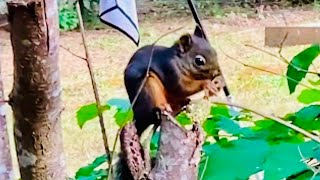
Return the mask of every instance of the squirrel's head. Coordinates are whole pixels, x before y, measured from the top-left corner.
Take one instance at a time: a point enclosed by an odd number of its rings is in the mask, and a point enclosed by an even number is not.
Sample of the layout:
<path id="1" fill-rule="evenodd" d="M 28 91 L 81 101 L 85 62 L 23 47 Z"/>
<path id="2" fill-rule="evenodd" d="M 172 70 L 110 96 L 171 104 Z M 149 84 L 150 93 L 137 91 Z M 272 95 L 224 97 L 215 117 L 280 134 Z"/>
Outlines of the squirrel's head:
<path id="1" fill-rule="evenodd" d="M 186 34 L 180 37 L 179 41 L 174 45 L 177 49 L 179 59 L 179 63 L 181 67 L 197 80 L 209 79 L 213 79 L 217 75 L 220 73 L 219 67 L 217 59 L 217 54 L 215 50 L 211 46 L 207 39 L 206 39 L 202 30 L 199 26 L 196 26 L 195 30 L 193 34 Z"/>

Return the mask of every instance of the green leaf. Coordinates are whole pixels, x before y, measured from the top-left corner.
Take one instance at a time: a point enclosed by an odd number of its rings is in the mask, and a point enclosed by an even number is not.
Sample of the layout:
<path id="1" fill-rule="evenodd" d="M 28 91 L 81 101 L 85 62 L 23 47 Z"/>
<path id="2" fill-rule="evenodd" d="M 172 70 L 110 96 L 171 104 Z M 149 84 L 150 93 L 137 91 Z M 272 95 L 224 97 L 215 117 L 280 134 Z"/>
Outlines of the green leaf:
<path id="1" fill-rule="evenodd" d="M 306 158 L 311 158 L 314 154 L 313 149 L 319 144 L 313 141 L 298 143 L 284 143 L 271 145 L 266 141 L 259 139 L 253 139 L 249 140 L 243 139 L 231 141 L 223 140 L 224 145 L 218 144 L 203 145 L 203 147 L 207 161 L 207 166 L 204 170 L 205 161 L 201 161 L 199 174 L 204 173 L 203 180 L 218 179 L 228 180 L 241 179 L 248 179 L 251 175 L 264 170 L 264 179 L 269 180 L 282 179 L 308 169 L 302 160 L 302 156 Z"/>
<path id="2" fill-rule="evenodd" d="M 320 52 L 320 48 L 319 44 L 313 44 L 313 45 L 299 53 L 299 54 L 295 56 L 288 66 L 287 69 L 287 74 L 285 74 L 289 77 L 287 78 L 290 94 L 291 94 L 295 91 L 296 87 L 301 80 L 306 76 L 306 72 L 304 71 L 308 71 L 309 67 L 312 63 L 314 59 L 318 56 Z"/>
<path id="3" fill-rule="evenodd" d="M 219 130 L 217 128 L 216 121 L 212 118 L 208 118 L 203 124 L 202 126 L 207 135 L 207 136 L 218 137 L 218 134 Z"/>
<path id="4" fill-rule="evenodd" d="M 76 114 L 78 124 L 80 128 L 82 128 L 86 122 L 87 122 L 93 119 L 98 116 L 98 112 L 96 103 L 91 103 L 93 104 L 90 104 L 83 106 L 77 111 L 77 116 Z M 100 110 L 102 112 L 107 110 L 111 108 L 107 105 L 103 106 L 102 106 Z"/>
<path id="5" fill-rule="evenodd" d="M 306 89 L 302 91 L 298 97 L 299 102 L 306 104 L 309 104 L 315 102 L 320 102 L 320 90 L 316 89 Z"/>
<path id="6" fill-rule="evenodd" d="M 108 177 L 107 176 L 107 170 L 101 169 L 96 171 L 95 169 L 107 161 L 108 159 L 106 155 L 104 155 L 97 157 L 94 161 L 94 162 L 86 166 L 80 168 L 76 173 L 75 178 L 78 180 L 94 180 L 104 178 Z"/>
<path id="7" fill-rule="evenodd" d="M 229 111 L 229 110 L 228 106 L 224 105 L 217 105 L 215 106 L 211 106 L 210 114 L 213 116 L 221 115 L 230 118 L 232 117 Z"/>
<path id="8" fill-rule="evenodd" d="M 121 128 L 127 124 L 129 122 L 133 120 L 133 112 L 131 108 L 130 110 L 126 111 L 124 111 L 118 110 L 116 114 L 115 113 L 114 117 L 116 121 L 116 124 Z"/>
<path id="9" fill-rule="evenodd" d="M 129 122 L 133 120 L 133 111 L 134 110 L 130 109 L 131 105 L 129 100 L 127 99 L 113 98 L 107 101 L 107 105 L 111 106 L 115 106 L 117 109 L 117 111 L 114 117 L 118 126 L 121 128 Z"/>
<path id="10" fill-rule="evenodd" d="M 179 114 L 176 118 L 176 119 L 180 124 L 180 125 L 184 126 L 187 125 L 192 124 L 192 122 L 190 118 L 187 113 L 182 112 L 182 113 Z"/>
<path id="11" fill-rule="evenodd" d="M 213 144 L 205 146 L 203 148 L 207 157 L 209 157 L 206 168 L 204 173 L 203 180 L 219 179 L 228 180 L 243 179 L 247 179 L 250 175 L 262 170 L 262 165 L 264 158 L 267 153 L 269 147 L 267 142 L 260 140 L 247 140 L 241 139 L 239 140 L 232 141 L 232 144 L 227 146 L 221 146 L 217 144 Z M 203 168 L 205 161 L 199 165 Z M 198 174 L 202 174 L 201 170 Z"/>
<path id="12" fill-rule="evenodd" d="M 263 167 L 264 171 L 264 179 L 267 180 L 282 179 L 294 174 L 301 172 L 301 171 L 309 169 L 305 164 L 301 161 L 303 157 L 307 158 L 313 156 L 313 148 L 318 144 L 313 141 L 303 143 L 299 144 L 287 143 L 282 143 L 278 145 L 271 147 L 265 159 Z"/>
<path id="13" fill-rule="evenodd" d="M 214 136 L 216 140 L 220 139 L 218 137 L 218 133 L 221 129 L 222 130 L 234 136 L 239 137 L 252 137 L 254 136 L 254 132 L 249 128 L 245 127 L 244 128 L 240 127 L 238 123 L 235 121 L 231 119 L 221 115 L 217 115 L 207 119 L 203 124 L 203 128 L 204 130 L 207 134 L 207 136 Z"/>
<path id="14" fill-rule="evenodd" d="M 250 128 L 255 132 L 255 137 L 260 139 L 264 139 L 270 143 L 272 144 L 276 144 L 284 142 L 290 142 L 299 143 L 304 142 L 304 136 L 289 128 L 272 120 L 266 119 L 262 120 L 260 120 L 255 122 L 255 126 L 254 126 Z"/>
<path id="15" fill-rule="evenodd" d="M 294 116 L 295 117 L 293 123 L 301 128 L 308 131 L 313 130 L 320 130 L 320 118 L 319 120 L 320 114 L 320 105 L 310 105 L 312 106 L 305 107 L 298 111 Z"/>

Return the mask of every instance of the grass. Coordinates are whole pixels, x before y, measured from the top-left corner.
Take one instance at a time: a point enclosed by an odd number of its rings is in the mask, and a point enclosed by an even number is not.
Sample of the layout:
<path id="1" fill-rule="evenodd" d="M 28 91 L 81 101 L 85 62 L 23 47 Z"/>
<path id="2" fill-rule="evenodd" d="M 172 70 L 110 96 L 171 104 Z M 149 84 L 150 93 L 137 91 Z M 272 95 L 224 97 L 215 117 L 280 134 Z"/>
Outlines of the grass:
<path id="1" fill-rule="evenodd" d="M 263 44 L 264 40 L 264 32 L 262 27 L 252 31 L 236 31 L 232 28 L 219 29 L 220 27 L 210 25 L 210 21 L 206 21 L 207 31 L 213 46 L 217 49 L 219 56 L 219 62 L 225 77 L 236 102 L 252 108 L 261 110 L 268 113 L 273 113 L 280 116 L 298 109 L 302 106 L 296 100 L 296 94 L 290 95 L 284 78 L 245 67 L 240 64 L 225 57 L 221 51 L 221 49 L 231 56 L 245 63 L 279 73 L 285 72 L 287 66 L 278 60 L 260 52 L 244 46 L 244 44 L 251 44 L 275 53 L 279 50 L 275 48 L 265 48 Z M 60 54 L 61 84 L 63 88 L 63 100 L 65 109 L 62 114 L 61 120 L 63 129 L 64 150 L 68 167 L 67 171 L 69 176 L 73 176 L 78 168 L 89 163 L 96 157 L 104 153 L 102 140 L 98 121 L 90 121 L 81 129 L 78 127 L 76 119 L 76 112 L 81 106 L 94 102 L 94 98 L 88 72 L 84 61 L 73 56 L 61 48 Z M 106 29 L 102 31 L 88 31 L 88 39 L 90 51 L 94 60 L 94 69 L 102 101 L 104 102 L 113 97 L 127 98 L 123 83 L 123 71 L 129 59 L 137 47 L 124 36 L 113 30 Z M 141 46 L 151 43 L 161 35 L 169 31 L 174 27 L 185 26 L 183 30 L 169 35 L 158 43 L 164 45 L 169 45 L 179 38 L 182 33 L 193 31 L 193 25 L 192 21 L 183 19 L 172 19 L 168 21 L 155 22 L 149 21 L 140 24 L 141 28 Z M 6 39 L 1 44 L 5 53 L 3 58 L 7 61 L 2 62 L 4 81 L 5 93 L 9 95 L 12 85 L 12 53 L 8 34 L 6 34 Z M 79 55 L 84 56 L 80 35 L 78 32 L 65 32 L 61 34 L 60 43 Z M 117 129 L 116 125 L 112 118 L 112 112 L 105 114 L 106 128 L 110 145 L 113 143 Z M 207 113 L 209 102 L 202 101 L 194 106 L 194 116 L 197 120 L 203 118 Z M 283 49 L 283 55 L 289 59 L 307 46 L 297 46 L 293 47 L 287 47 Z M 9 133 L 12 134 L 12 112 L 8 107 Z M 13 138 L 11 134 L 11 144 L 13 147 Z M 18 167 L 16 161 L 14 166 Z"/>

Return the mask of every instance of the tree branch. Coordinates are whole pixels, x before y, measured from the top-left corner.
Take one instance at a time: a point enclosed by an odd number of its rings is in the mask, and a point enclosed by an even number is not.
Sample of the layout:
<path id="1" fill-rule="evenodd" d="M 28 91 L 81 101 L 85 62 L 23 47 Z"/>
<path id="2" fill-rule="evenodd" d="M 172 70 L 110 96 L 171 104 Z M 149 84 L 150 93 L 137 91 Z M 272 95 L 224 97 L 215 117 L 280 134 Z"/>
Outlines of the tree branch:
<path id="1" fill-rule="evenodd" d="M 220 48 L 221 52 L 227 57 L 230 59 L 235 61 L 241 64 L 246 67 L 247 67 L 261 71 L 265 72 L 279 76 L 289 79 L 292 81 L 293 81 L 309 89 L 315 89 L 313 88 L 294 79 L 285 75 L 280 74 L 267 70 L 260 68 L 247 64 L 246 64 L 227 54 Z"/>
<path id="2" fill-rule="evenodd" d="M 240 105 L 233 103 L 221 101 L 210 101 L 215 104 L 226 105 L 235 107 L 240 108 L 244 110 L 250 111 L 254 113 L 263 117 L 265 117 L 275 121 L 296 131 L 317 142 L 320 143 L 320 138 L 317 136 L 312 134 L 301 128 L 290 123 L 289 122 L 274 116 L 267 114 L 264 113 L 257 110 L 254 110 L 249 108 L 242 105 Z"/>
<path id="3" fill-rule="evenodd" d="M 68 52 L 74 56 L 83 60 L 87 61 L 87 59 L 76 54 L 71 51 L 67 48 L 62 45 L 60 45 L 60 47 Z"/>
<path id="4" fill-rule="evenodd" d="M 102 136 L 104 144 L 104 146 L 106 154 L 108 157 L 109 168 L 111 169 L 112 163 L 110 155 L 110 152 L 109 148 L 108 141 L 105 128 L 103 115 L 101 111 L 99 110 L 101 106 L 100 98 L 99 95 L 97 85 L 93 71 L 93 68 L 91 62 L 92 62 L 88 47 L 86 41 L 85 31 L 82 18 L 81 11 L 78 0 L 76 4 L 77 13 L 79 20 L 80 30 L 85 51 L 86 57 L 85 59 L 87 63 L 87 65 L 90 75 L 92 85 L 97 106 L 98 112 L 99 121 L 101 129 Z M 112 175 L 110 174 L 109 174 L 110 176 Z"/>
<path id="5" fill-rule="evenodd" d="M 272 53 L 257 47 L 249 44 L 243 44 L 247 47 L 249 47 L 257 50 L 267 54 L 280 60 L 288 65 L 293 67 L 298 71 L 299 71 L 307 73 L 314 74 L 319 76 L 320 74 L 320 72 L 309 71 L 302 69 L 299 67 L 298 67 L 291 63 L 285 58 L 281 55 L 280 56 L 280 57 Z"/>

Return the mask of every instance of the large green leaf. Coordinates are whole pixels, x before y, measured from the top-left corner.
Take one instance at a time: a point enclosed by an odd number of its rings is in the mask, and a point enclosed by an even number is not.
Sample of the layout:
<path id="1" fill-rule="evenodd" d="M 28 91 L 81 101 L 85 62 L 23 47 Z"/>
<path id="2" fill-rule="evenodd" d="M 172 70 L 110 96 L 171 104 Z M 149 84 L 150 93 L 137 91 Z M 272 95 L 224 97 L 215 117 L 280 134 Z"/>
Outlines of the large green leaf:
<path id="1" fill-rule="evenodd" d="M 86 122 L 87 122 L 94 119 L 94 118 L 98 116 L 98 111 L 96 103 L 92 103 L 81 107 L 77 112 L 77 121 L 80 128 L 82 128 Z M 102 112 L 111 108 L 107 105 L 105 105 L 101 107 L 100 111 Z"/>
<path id="2" fill-rule="evenodd" d="M 313 152 L 313 148 L 318 144 L 313 141 L 302 143 L 301 144 L 283 143 L 275 146 L 271 146 L 269 151 L 266 157 L 263 165 L 264 173 L 264 180 L 269 180 L 282 179 L 287 177 L 305 170 L 310 169 L 301 161 L 303 157 L 307 158 L 311 157 L 314 153 Z"/>
<path id="3" fill-rule="evenodd" d="M 287 74 L 288 78 L 287 78 L 290 94 L 294 92 L 298 84 L 306 75 L 306 71 L 308 71 L 309 67 L 312 63 L 314 59 L 318 56 L 320 52 L 320 48 L 319 44 L 313 44 L 313 45 L 299 53 L 299 54 L 295 56 L 288 66 L 287 70 Z"/>
<path id="4" fill-rule="evenodd" d="M 298 97 L 299 102 L 306 104 L 309 104 L 315 102 L 320 102 L 320 90 L 316 89 L 306 89 L 302 91 Z"/>
<path id="5" fill-rule="evenodd" d="M 312 106 L 305 107 L 298 111 L 294 116 L 295 117 L 293 123 L 298 126 L 304 129 L 305 130 L 320 130 L 320 118 L 319 120 L 320 114 L 320 105 L 310 105 Z"/>
<path id="6" fill-rule="evenodd" d="M 101 165 L 107 161 L 107 157 L 106 155 L 102 155 L 102 156 L 96 158 L 93 163 L 90 164 L 86 166 L 82 167 L 76 172 L 75 179 L 80 180 L 93 180 L 102 179 L 106 179 L 107 175 L 107 170 L 105 169 L 94 170 L 97 168 Z"/>
<path id="7" fill-rule="evenodd" d="M 221 179 L 225 180 L 246 179 L 251 175 L 261 170 L 262 168 L 262 164 L 267 153 L 269 146 L 267 142 L 262 140 L 249 140 L 239 139 L 241 140 L 232 141 L 232 144 L 227 146 L 221 146 L 217 144 L 213 144 L 209 145 L 203 147 L 206 155 L 209 159 L 207 161 L 206 168 L 203 168 L 205 161 L 201 161 L 201 169 L 205 171 L 199 172 L 203 176 L 202 180 Z"/>
<path id="8" fill-rule="evenodd" d="M 216 144 L 204 145 L 203 147 L 205 154 L 207 160 L 201 161 L 199 175 L 203 175 L 202 180 L 221 179 L 226 180 L 243 179 L 247 179 L 252 175 L 260 171 L 264 171 L 264 180 L 278 180 L 298 173 L 308 169 L 302 160 L 302 156 L 306 158 L 311 158 L 314 154 L 313 148 L 317 146 L 317 143 L 312 141 L 299 143 L 292 143 L 270 144 L 266 141 L 259 139 L 245 140 L 247 139 L 238 139 L 240 140 L 229 141 L 229 146 L 223 146 Z"/>

